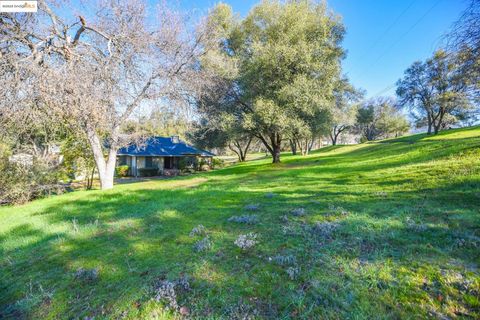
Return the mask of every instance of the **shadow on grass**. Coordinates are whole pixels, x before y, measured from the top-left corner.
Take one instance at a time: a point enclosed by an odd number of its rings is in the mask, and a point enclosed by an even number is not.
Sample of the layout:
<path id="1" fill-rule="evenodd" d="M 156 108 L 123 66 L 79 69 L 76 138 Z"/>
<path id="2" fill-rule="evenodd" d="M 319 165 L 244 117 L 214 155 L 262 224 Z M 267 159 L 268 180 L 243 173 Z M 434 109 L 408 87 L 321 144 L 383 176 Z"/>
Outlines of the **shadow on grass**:
<path id="1" fill-rule="evenodd" d="M 32 215 L 33 222 L 19 224 L 0 236 L 1 265 L 0 290 L 0 317 L 23 318 L 63 317 L 70 318 L 99 317 L 149 317 L 153 284 L 160 279 L 175 279 L 186 273 L 192 280 L 192 291 L 179 295 L 179 304 L 188 306 L 194 317 L 228 318 L 241 301 L 263 318 L 291 318 L 346 317 L 350 316 L 400 318 L 406 315 L 421 317 L 429 315 L 425 305 L 436 299 L 436 295 L 453 290 L 445 284 L 428 291 L 421 282 L 409 283 L 400 276 L 404 273 L 411 277 L 421 273 L 429 285 L 438 272 L 467 270 L 478 276 L 477 265 L 480 255 L 476 247 L 479 227 L 479 181 L 470 180 L 465 183 L 443 183 L 437 187 L 418 185 L 414 188 L 403 189 L 398 186 L 419 183 L 415 175 L 405 178 L 382 175 L 383 170 L 423 163 L 478 146 L 480 142 L 469 139 L 460 144 L 449 142 L 442 146 L 425 146 L 420 151 L 402 143 L 389 145 L 388 153 L 378 162 L 382 146 L 373 143 L 356 150 L 342 152 L 342 147 L 332 147 L 309 158 L 289 157 L 280 165 L 249 163 L 193 177 L 210 180 L 194 182 L 182 177 L 146 187 L 142 184 L 120 186 L 107 193 L 91 192 L 73 201 L 64 196 Z M 205 226 L 214 245 L 209 252 L 195 252 L 192 245 L 202 237 L 190 237 L 189 232 L 200 223 Z M 238 225 L 227 221 L 231 215 L 249 214 L 243 207 L 248 204 L 258 204 L 259 225 Z M 288 275 L 286 267 L 273 264 L 268 258 L 280 254 L 296 255 L 300 274 L 297 278 Z M 258 232 L 260 244 L 251 252 L 243 254 L 233 243 L 238 234 Z M 337 226 L 334 232 L 316 235 L 310 230 L 316 222 L 334 222 Z M 74 277 L 79 268 L 99 270 L 99 279 L 86 281 Z M 404 293 L 417 298 L 409 311 L 388 297 L 405 299 Z M 475 309 L 464 303 L 461 292 L 448 298 L 474 315 Z M 305 208 L 306 216 L 291 216 L 291 209 Z M 53 228 L 34 226 L 37 220 Z M 277 195 L 265 197 L 272 189 Z"/>

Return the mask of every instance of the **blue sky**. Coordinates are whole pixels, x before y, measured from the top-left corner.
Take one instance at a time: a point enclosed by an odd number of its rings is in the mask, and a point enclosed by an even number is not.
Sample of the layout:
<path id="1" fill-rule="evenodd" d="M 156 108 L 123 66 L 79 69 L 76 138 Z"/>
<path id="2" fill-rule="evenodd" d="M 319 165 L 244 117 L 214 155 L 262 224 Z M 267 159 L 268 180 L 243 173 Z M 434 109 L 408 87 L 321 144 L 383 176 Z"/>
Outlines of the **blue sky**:
<path id="1" fill-rule="evenodd" d="M 343 18 L 347 31 L 343 46 L 348 52 L 347 57 L 343 63 L 343 68 L 354 85 L 367 90 L 367 98 L 380 94 L 385 95 L 394 95 L 395 90 L 394 84 L 402 75 L 404 71 L 413 61 L 427 59 L 440 44 L 442 37 L 468 4 L 468 0 L 329 0 L 327 5 Z M 189 11 L 204 13 L 218 1 L 210 0 L 177 0 L 182 8 Z M 229 0 L 224 2 L 228 3 L 243 16 L 259 1 L 245 0 Z"/>

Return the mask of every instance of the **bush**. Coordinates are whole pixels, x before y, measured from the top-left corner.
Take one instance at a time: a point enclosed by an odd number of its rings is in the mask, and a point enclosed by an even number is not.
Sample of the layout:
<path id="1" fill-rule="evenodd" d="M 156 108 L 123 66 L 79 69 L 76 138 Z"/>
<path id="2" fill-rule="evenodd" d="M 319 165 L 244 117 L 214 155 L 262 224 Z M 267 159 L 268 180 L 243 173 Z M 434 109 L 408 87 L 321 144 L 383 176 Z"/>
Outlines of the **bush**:
<path id="1" fill-rule="evenodd" d="M 212 169 L 216 169 L 221 168 L 224 166 L 224 160 L 217 158 L 213 158 L 212 161 L 211 165 Z"/>
<path id="2" fill-rule="evenodd" d="M 117 177 L 125 177 L 129 175 L 129 171 L 130 167 L 127 165 L 122 165 L 117 167 L 116 168 L 116 173 Z"/>
<path id="3" fill-rule="evenodd" d="M 150 177 L 158 175 L 158 168 L 139 168 L 138 171 L 140 177 Z"/>
<path id="4" fill-rule="evenodd" d="M 65 186 L 58 182 L 63 174 L 63 172 L 57 168 L 51 168 L 46 165 L 37 162 L 30 166 L 9 162 L 8 159 L 2 159 L 0 165 L 0 204 L 21 204 L 46 195 L 57 194 L 62 194 L 65 190 Z"/>
<path id="5" fill-rule="evenodd" d="M 182 172 L 186 170 L 187 166 L 187 162 L 185 158 L 181 158 L 178 163 L 178 167 Z"/>
<path id="6" fill-rule="evenodd" d="M 208 171 L 210 170 L 210 166 L 207 161 L 203 158 L 201 158 L 199 162 L 198 160 L 198 167 L 197 167 L 199 171 Z"/>

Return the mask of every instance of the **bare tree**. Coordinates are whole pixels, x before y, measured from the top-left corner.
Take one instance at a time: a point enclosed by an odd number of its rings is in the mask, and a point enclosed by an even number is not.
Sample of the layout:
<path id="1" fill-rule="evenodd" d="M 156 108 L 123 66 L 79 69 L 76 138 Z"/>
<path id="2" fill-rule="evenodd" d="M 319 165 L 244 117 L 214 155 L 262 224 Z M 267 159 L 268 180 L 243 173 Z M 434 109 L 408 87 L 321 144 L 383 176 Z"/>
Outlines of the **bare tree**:
<path id="1" fill-rule="evenodd" d="M 141 1 L 102 2 L 94 8 L 85 9 L 85 13 L 71 18 L 66 14 L 56 13 L 53 6 L 42 0 L 38 3 L 39 11 L 37 15 L 21 14 L 1 14 L 0 19 L 0 56 L 2 60 L 0 67 L 0 87 L 7 88 L 0 91 L 0 111 L 11 110 L 21 113 L 26 105 L 35 104 L 47 114 L 62 122 L 72 131 L 86 138 L 94 156 L 100 179 L 102 189 L 112 189 L 117 151 L 120 147 L 132 142 L 122 138 L 120 128 L 140 107 L 147 106 L 156 100 L 184 99 L 200 86 L 201 76 L 196 67 L 197 59 L 204 53 L 207 30 L 200 22 L 195 30 L 189 29 L 185 17 L 164 6 L 159 6 L 156 18 L 146 15 L 146 4 Z"/>

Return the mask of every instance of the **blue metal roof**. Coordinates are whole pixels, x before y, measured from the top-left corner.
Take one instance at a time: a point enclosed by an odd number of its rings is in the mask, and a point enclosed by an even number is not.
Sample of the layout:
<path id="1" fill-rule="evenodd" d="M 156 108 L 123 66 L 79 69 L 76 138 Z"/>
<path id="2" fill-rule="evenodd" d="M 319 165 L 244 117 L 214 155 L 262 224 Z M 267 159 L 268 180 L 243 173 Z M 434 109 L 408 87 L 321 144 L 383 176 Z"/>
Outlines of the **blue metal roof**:
<path id="1" fill-rule="evenodd" d="M 135 145 L 135 144 L 119 149 L 117 155 L 142 156 L 185 156 L 189 155 L 206 156 L 214 156 L 214 154 L 210 152 L 193 147 L 178 139 L 178 143 L 173 142 L 171 137 L 149 137 L 144 143 L 139 146 Z"/>

